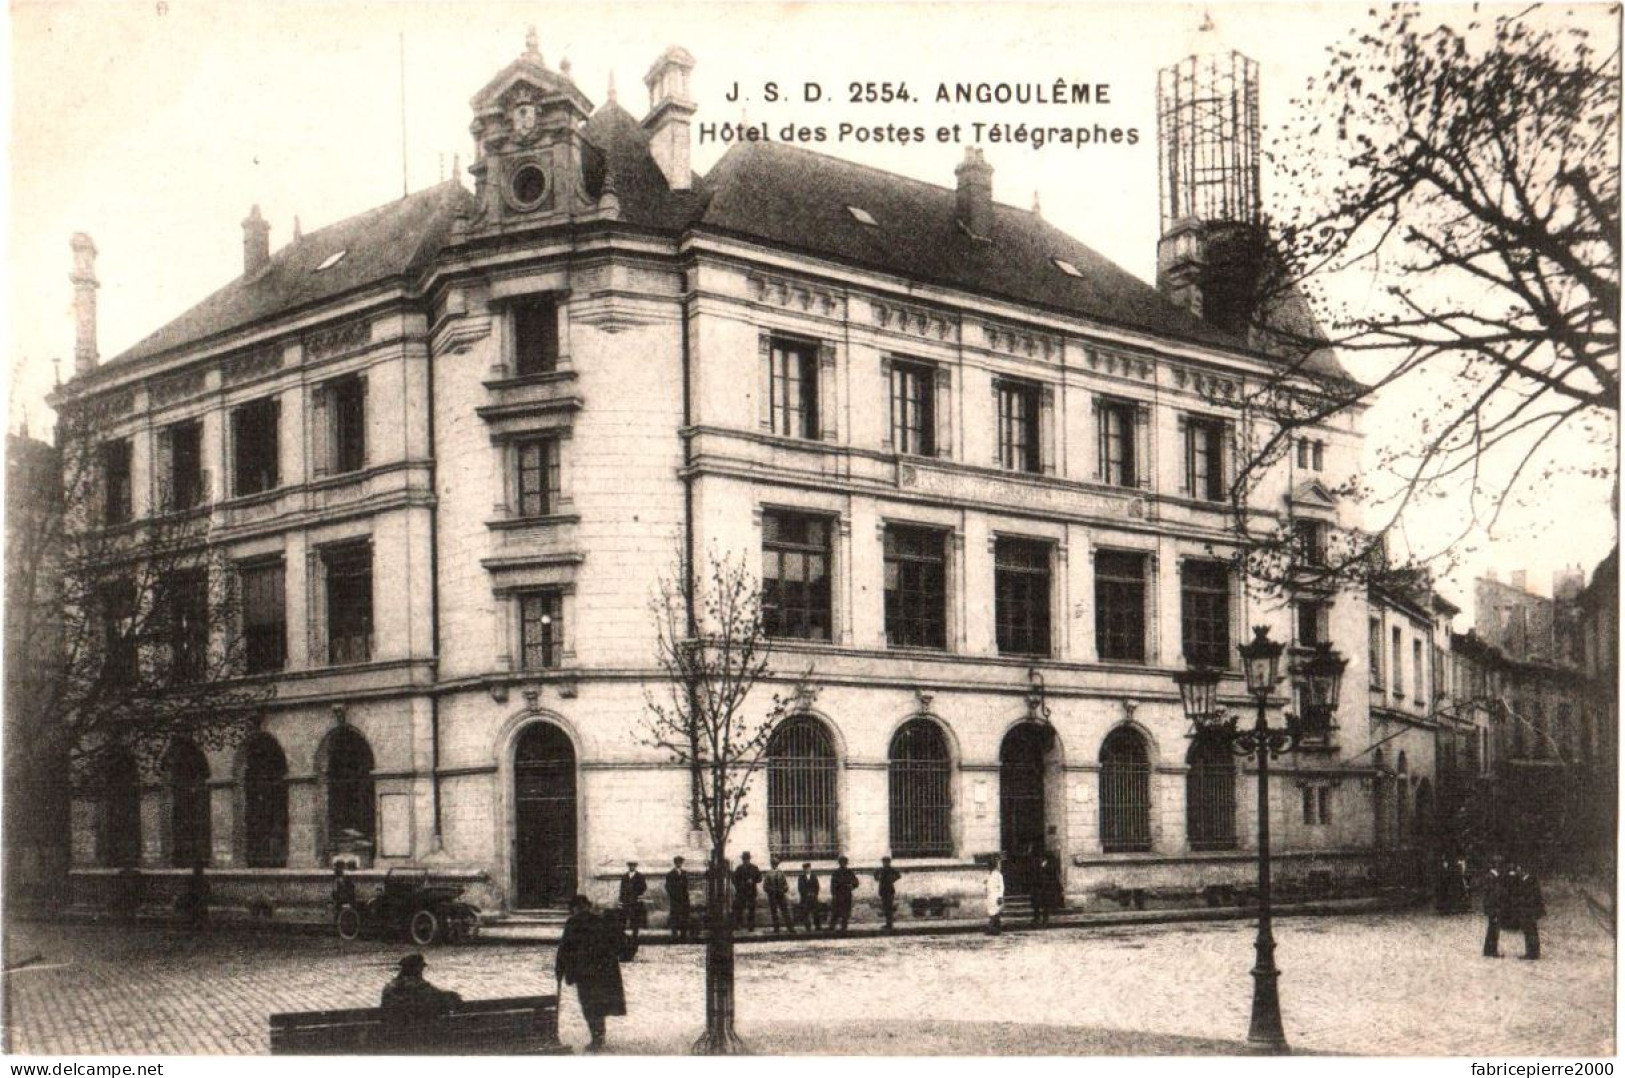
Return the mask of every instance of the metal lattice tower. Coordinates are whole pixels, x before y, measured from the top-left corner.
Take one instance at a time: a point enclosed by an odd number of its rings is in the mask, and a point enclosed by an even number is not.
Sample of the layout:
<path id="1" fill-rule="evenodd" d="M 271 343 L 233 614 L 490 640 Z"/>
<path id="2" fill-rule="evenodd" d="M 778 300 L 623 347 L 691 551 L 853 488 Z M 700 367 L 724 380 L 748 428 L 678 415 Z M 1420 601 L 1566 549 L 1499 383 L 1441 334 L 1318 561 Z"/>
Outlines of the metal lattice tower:
<path id="1" fill-rule="evenodd" d="M 1159 177 L 1161 228 L 1165 236 L 1176 222 L 1191 220 L 1208 223 L 1227 222 L 1257 225 L 1260 217 L 1260 161 L 1257 63 L 1234 50 L 1192 55 L 1158 72 Z"/>

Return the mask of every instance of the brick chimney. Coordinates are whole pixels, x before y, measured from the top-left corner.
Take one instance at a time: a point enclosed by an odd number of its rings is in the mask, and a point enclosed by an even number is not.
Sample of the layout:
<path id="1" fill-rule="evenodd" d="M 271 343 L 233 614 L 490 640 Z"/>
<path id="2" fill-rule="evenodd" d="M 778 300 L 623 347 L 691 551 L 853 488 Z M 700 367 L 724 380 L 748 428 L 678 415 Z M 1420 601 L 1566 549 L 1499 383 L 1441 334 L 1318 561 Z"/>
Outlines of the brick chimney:
<path id="1" fill-rule="evenodd" d="M 249 217 L 242 222 L 243 232 L 243 247 L 244 277 L 252 276 L 267 265 L 270 259 L 270 247 L 269 242 L 270 224 L 262 217 L 259 205 L 254 204 Z"/>
<path id="2" fill-rule="evenodd" d="M 73 271 L 70 276 L 74 289 L 74 310 L 76 327 L 74 371 L 76 375 L 86 374 L 96 369 L 98 359 L 96 290 L 100 287 L 95 272 L 96 246 L 86 233 L 75 233 L 69 242 L 73 253 Z"/>
<path id="3" fill-rule="evenodd" d="M 990 240 L 993 222 L 992 183 L 993 168 L 985 162 L 981 149 L 967 147 L 964 159 L 955 169 L 957 184 L 957 218 L 960 225 L 975 239 Z"/>
<path id="4" fill-rule="evenodd" d="M 659 57 L 644 78 L 650 97 L 649 113 L 640 124 L 649 133 L 651 154 L 672 190 L 689 190 L 693 184 L 690 158 L 691 120 L 698 107 L 689 94 L 689 75 L 695 66 L 695 59 L 683 48 L 671 45 Z"/>

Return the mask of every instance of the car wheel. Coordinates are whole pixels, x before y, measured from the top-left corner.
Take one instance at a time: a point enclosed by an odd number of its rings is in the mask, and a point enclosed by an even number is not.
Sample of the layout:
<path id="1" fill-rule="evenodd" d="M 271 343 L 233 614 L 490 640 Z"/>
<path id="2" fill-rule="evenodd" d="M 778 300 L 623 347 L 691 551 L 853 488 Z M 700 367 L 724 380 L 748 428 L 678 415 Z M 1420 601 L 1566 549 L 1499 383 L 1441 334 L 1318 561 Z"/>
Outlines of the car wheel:
<path id="1" fill-rule="evenodd" d="M 427 946 L 433 944 L 441 934 L 440 920 L 432 910 L 421 909 L 413 914 L 409 926 L 409 932 L 412 942 L 420 946 Z"/>
<path id="2" fill-rule="evenodd" d="M 359 913 L 353 906 L 345 905 L 339 912 L 337 916 L 337 928 L 340 938 L 348 941 L 357 939 L 361 932 L 361 918 Z"/>

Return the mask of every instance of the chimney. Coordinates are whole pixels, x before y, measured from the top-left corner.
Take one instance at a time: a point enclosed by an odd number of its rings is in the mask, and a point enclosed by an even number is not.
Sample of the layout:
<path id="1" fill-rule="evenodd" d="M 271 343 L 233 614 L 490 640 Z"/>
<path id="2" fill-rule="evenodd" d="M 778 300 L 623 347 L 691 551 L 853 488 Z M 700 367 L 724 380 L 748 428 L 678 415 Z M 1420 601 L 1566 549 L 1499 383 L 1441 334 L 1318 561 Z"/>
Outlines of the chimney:
<path id="1" fill-rule="evenodd" d="M 1527 570 L 1523 569 L 1511 571 L 1510 578 L 1510 586 L 1522 592 L 1527 592 Z"/>
<path id="2" fill-rule="evenodd" d="M 74 287 L 74 308 L 76 327 L 74 371 L 76 375 L 83 375 L 95 370 L 98 361 L 96 291 L 100 285 L 95 275 L 96 248 L 91 238 L 85 233 L 74 233 L 70 243 L 73 254 L 73 271 L 69 278 Z"/>
<path id="3" fill-rule="evenodd" d="M 270 225 L 261 214 L 260 208 L 256 203 L 252 208 L 249 217 L 242 222 L 243 232 L 243 247 L 244 277 L 252 276 L 267 265 L 270 259 L 269 235 Z"/>
<path id="4" fill-rule="evenodd" d="M 670 46 L 659 57 L 644 78 L 650 97 L 649 113 L 640 124 L 649 133 L 651 154 L 672 190 L 689 190 L 693 184 L 690 159 L 690 122 L 698 107 L 689 95 L 689 75 L 695 65 L 693 56 L 679 46 Z"/>
<path id="5" fill-rule="evenodd" d="M 986 240 L 991 238 L 993 219 L 992 190 L 992 167 L 986 163 L 981 150 L 967 146 L 964 160 L 954 169 L 957 182 L 957 218 L 960 225 L 974 238 Z"/>

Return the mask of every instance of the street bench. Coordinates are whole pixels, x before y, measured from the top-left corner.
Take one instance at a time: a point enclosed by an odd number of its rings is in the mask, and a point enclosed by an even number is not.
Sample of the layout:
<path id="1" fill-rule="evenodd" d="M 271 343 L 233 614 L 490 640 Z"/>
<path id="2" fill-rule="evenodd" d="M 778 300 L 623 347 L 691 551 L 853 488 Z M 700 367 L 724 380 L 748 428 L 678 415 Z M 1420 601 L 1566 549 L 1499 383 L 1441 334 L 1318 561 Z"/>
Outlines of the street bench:
<path id="1" fill-rule="evenodd" d="M 400 1055 L 565 1054 L 570 1050 L 557 1041 L 558 996 L 537 996 L 465 1001 L 428 1021 L 391 1015 L 379 1008 L 277 1013 L 270 1016 L 270 1038 L 272 1055 Z"/>

